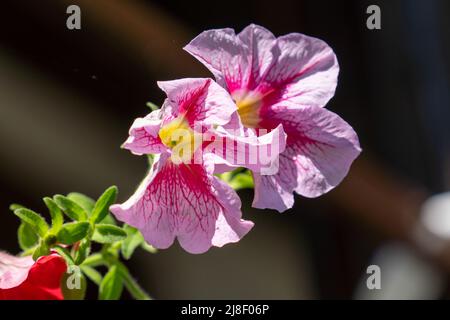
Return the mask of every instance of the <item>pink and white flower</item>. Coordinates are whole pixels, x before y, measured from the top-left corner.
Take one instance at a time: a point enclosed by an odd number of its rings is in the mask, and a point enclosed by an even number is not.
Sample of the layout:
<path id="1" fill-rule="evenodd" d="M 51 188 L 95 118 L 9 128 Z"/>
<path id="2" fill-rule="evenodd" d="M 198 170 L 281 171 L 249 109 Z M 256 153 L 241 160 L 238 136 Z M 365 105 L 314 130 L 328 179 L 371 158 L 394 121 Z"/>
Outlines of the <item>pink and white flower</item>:
<path id="1" fill-rule="evenodd" d="M 255 191 L 254 206 L 260 208 L 271 208 L 283 211 L 293 206 L 294 201 L 293 192 L 309 197 L 317 197 L 338 185 L 346 175 L 352 163 L 361 151 L 357 135 L 350 125 L 333 112 L 323 108 L 334 95 L 339 69 L 336 57 L 332 49 L 324 41 L 297 33 L 293 33 L 276 38 L 271 32 L 257 25 L 250 25 L 237 35 L 232 29 L 219 29 L 202 32 L 184 48 L 207 67 L 214 75 L 219 84 L 228 90 L 237 105 L 241 121 L 248 130 L 259 129 L 274 129 L 281 124 L 288 136 L 285 151 L 280 154 L 280 169 L 277 174 L 264 176 L 254 171 Z"/>
<path id="2" fill-rule="evenodd" d="M 207 132 L 219 140 L 228 134 L 221 127 L 229 123 L 237 108 L 227 91 L 210 79 L 182 79 L 157 83 L 168 96 L 162 108 L 153 112 L 144 118 L 136 119 L 130 130 L 130 135 L 123 147 L 135 154 L 157 154 L 157 159 L 148 175 L 133 196 L 121 205 L 113 205 L 110 209 L 118 219 L 139 229 L 143 234 L 147 242 L 157 248 L 169 248 L 176 238 L 185 250 L 192 253 L 203 253 L 213 246 L 220 247 L 228 243 L 238 242 L 253 227 L 253 223 L 241 219 L 241 202 L 234 190 L 214 176 L 215 163 L 221 159 L 223 163 L 234 165 L 234 161 L 222 159 L 220 148 L 207 148 L 212 143 L 201 139 Z M 280 138 L 269 134 L 263 137 L 231 138 L 233 143 L 259 147 Z M 258 172 L 258 163 L 252 167 Z M 279 154 L 273 154 L 274 159 Z"/>

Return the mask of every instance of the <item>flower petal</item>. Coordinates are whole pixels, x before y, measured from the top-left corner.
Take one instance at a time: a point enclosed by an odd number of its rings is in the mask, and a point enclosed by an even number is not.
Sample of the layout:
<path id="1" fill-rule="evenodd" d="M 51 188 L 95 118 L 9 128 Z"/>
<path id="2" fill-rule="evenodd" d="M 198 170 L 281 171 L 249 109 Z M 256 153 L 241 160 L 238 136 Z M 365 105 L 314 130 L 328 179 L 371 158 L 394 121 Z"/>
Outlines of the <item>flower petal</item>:
<path id="1" fill-rule="evenodd" d="M 162 121 L 163 120 L 159 119 L 160 110 L 154 111 L 144 118 L 137 118 L 132 125 L 129 131 L 129 138 L 125 142 L 122 147 L 129 150 L 134 154 L 139 155 L 155 153 L 156 154 L 164 152 L 166 148 L 161 141 L 160 137 L 158 135 L 161 125 Z"/>
<path id="2" fill-rule="evenodd" d="M 247 47 L 247 54 L 249 62 L 249 66 L 247 83 L 243 86 L 240 87 L 240 89 L 244 88 L 250 90 L 252 90 L 260 84 L 261 79 L 270 68 L 274 61 L 273 50 L 276 43 L 276 38 L 271 32 L 263 27 L 253 24 L 251 24 L 243 29 L 238 35 L 239 40 Z"/>
<path id="3" fill-rule="evenodd" d="M 62 300 L 63 296 L 61 288 L 61 281 L 63 274 L 67 271 L 67 266 L 65 260 L 57 254 L 49 254 L 51 255 L 41 257 L 31 266 L 29 268 L 26 279 L 16 286 L 5 289 L 0 289 L 0 299 L 17 300 Z M 24 263 L 29 264 L 29 262 Z"/>
<path id="4" fill-rule="evenodd" d="M 236 111 L 236 106 L 227 91 L 225 90 L 211 79 L 203 78 L 187 78 L 178 80 L 157 82 L 159 86 L 167 95 L 166 103 L 170 106 L 174 115 L 184 115 L 193 129 L 195 124 L 200 122 L 204 125 L 223 125 L 229 122 L 232 114 Z"/>
<path id="5" fill-rule="evenodd" d="M 214 177 L 213 182 L 213 186 L 216 191 L 216 195 L 223 208 L 216 222 L 216 229 L 212 241 L 213 246 L 221 247 L 226 244 L 237 242 L 251 230 L 254 224 L 253 222 L 240 219 L 242 215 L 241 210 L 241 202 L 239 197 L 233 189 L 224 182 Z"/>
<path id="6" fill-rule="evenodd" d="M 282 212 L 292 207 L 294 203 L 294 197 L 293 193 L 297 183 L 297 170 L 294 163 L 282 155 L 280 157 L 280 169 L 278 173 L 274 175 L 266 175 L 264 176 L 258 173 L 253 173 L 254 187 L 254 199 L 252 205 L 253 207 L 263 209 L 274 209 L 280 212 Z"/>
<path id="7" fill-rule="evenodd" d="M 324 107 L 333 96 L 335 92 L 339 70 L 337 59 L 332 49 L 322 40 L 297 33 L 293 33 L 277 38 L 277 50 L 273 50 L 274 60 L 271 66 L 263 77 L 258 90 L 265 95 L 264 101 L 264 105 L 271 105 L 281 101 L 283 105 L 304 106 L 311 106 Z"/>
<path id="8" fill-rule="evenodd" d="M 334 113 L 326 109 L 318 107 L 290 108 L 278 106 L 272 110 L 270 115 L 271 121 L 282 124 L 288 135 L 286 150 L 280 156 L 280 170 L 277 175 L 269 177 L 259 177 L 255 174 L 255 198 L 254 205 L 259 208 L 272 208 L 282 211 L 292 206 L 293 200 L 287 195 L 294 191 L 306 197 L 317 197 L 327 192 L 339 184 L 347 174 L 352 163 L 361 151 L 358 138 L 352 127 Z M 280 197 L 269 193 L 266 191 L 280 193 Z M 274 125 L 268 122 L 269 127 Z"/>
<path id="9" fill-rule="evenodd" d="M 243 88 L 248 82 L 251 66 L 248 47 L 244 45 L 240 39 L 236 36 L 233 29 L 228 28 L 224 29 L 219 29 L 204 31 L 183 48 L 195 57 L 207 67 L 214 75 L 220 85 L 232 92 L 237 88 Z"/>
<path id="10" fill-rule="evenodd" d="M 34 262 L 31 256 L 21 257 L 17 257 L 0 251 L 0 289 L 7 289 L 15 287 L 21 284 L 27 277 L 30 269 Z"/>
<path id="11" fill-rule="evenodd" d="M 233 167 L 244 167 L 256 172 L 266 175 L 273 174 L 279 171 L 279 154 L 285 150 L 286 135 L 281 124 L 269 132 L 265 130 L 259 130 L 258 135 L 252 130 L 247 130 L 243 134 L 241 128 L 235 129 L 225 129 L 220 127 L 210 133 L 214 141 L 205 148 L 204 153 L 213 153 L 216 157 L 214 158 L 217 165 L 217 169 L 216 173 L 223 172 L 223 166 L 232 170 Z"/>
<path id="12" fill-rule="evenodd" d="M 240 220 L 240 202 L 230 187 L 226 191 L 224 185 L 218 184 L 217 179 L 212 174 L 213 167 L 209 162 L 206 166 L 197 164 L 180 164 L 176 165 L 169 160 L 168 155 L 163 154 L 156 164 L 154 172 L 148 176 L 135 194 L 124 204 L 111 206 L 111 210 L 118 219 L 140 229 L 148 243 L 157 248 L 163 249 L 169 247 L 177 236 L 180 245 L 189 253 L 204 253 L 213 245 L 218 246 L 237 241 L 250 230 L 252 223 Z"/>
<path id="13" fill-rule="evenodd" d="M 276 39 L 271 32 L 260 26 L 251 24 L 236 36 L 233 29 L 219 29 L 205 31 L 192 40 L 184 49 L 194 56 L 208 68 L 214 75 L 219 83 L 233 94 L 244 97 L 254 91 L 262 96 L 266 106 L 280 101 L 286 101 L 304 106 L 324 106 L 334 94 L 337 83 L 339 68 L 336 57 L 332 49 L 322 40 L 297 33 L 287 34 Z"/>

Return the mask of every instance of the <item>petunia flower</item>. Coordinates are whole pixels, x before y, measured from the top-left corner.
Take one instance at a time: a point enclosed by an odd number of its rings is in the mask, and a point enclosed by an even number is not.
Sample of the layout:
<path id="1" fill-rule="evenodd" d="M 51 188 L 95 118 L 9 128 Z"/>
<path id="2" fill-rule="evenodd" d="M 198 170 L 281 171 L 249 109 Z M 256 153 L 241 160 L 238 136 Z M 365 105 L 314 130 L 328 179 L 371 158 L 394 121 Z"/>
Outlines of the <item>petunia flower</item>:
<path id="1" fill-rule="evenodd" d="M 13 256 L 0 251 L 0 300 L 62 300 L 63 296 L 61 288 L 61 280 L 63 275 L 67 269 L 66 263 L 63 258 L 56 254 L 41 257 L 35 262 L 31 256 L 19 257 Z"/>
<path id="2" fill-rule="evenodd" d="M 286 149 L 281 155 L 278 174 L 264 176 L 257 172 L 253 172 L 255 185 L 254 207 L 275 209 L 281 212 L 293 206 L 294 201 L 293 192 L 308 197 L 317 197 L 327 192 L 339 184 L 347 174 L 352 163 L 361 151 L 357 135 L 350 125 L 333 112 L 323 108 L 334 95 L 339 69 L 336 57 L 332 49 L 324 41 L 297 33 L 293 33 L 277 38 L 265 28 L 252 24 L 236 35 L 233 29 L 220 29 L 205 31 L 193 40 L 184 48 L 206 66 L 214 75 L 219 84 L 229 91 L 237 105 L 241 121 L 248 130 L 269 129 L 282 125 L 287 135 Z"/>
<path id="3" fill-rule="evenodd" d="M 252 222 L 241 219 L 241 202 L 234 190 L 214 176 L 215 164 L 221 158 L 223 163 L 234 165 L 237 161 L 223 158 L 222 152 L 226 147 L 210 148 L 211 144 L 218 141 L 204 141 L 204 136 L 208 133 L 218 140 L 230 138 L 232 145 L 240 144 L 247 148 L 271 144 L 281 138 L 270 133 L 262 137 L 237 138 L 233 136 L 228 137 L 222 126 L 229 124 L 237 108 L 227 91 L 210 79 L 182 79 L 157 83 L 168 96 L 161 109 L 154 111 L 144 118 L 137 118 L 130 129 L 130 135 L 123 147 L 138 155 L 147 154 L 157 154 L 157 159 L 151 170 L 138 189 L 125 203 L 111 206 L 110 210 L 118 219 L 139 229 L 148 243 L 157 248 L 163 249 L 170 247 L 176 238 L 182 247 L 190 253 L 203 253 L 213 246 L 221 247 L 226 244 L 239 241 L 253 226 Z M 278 152 L 273 152 L 271 160 L 278 158 Z M 253 169 L 258 170 L 259 163 L 254 163 Z M 281 150 L 285 147 L 282 143 Z"/>

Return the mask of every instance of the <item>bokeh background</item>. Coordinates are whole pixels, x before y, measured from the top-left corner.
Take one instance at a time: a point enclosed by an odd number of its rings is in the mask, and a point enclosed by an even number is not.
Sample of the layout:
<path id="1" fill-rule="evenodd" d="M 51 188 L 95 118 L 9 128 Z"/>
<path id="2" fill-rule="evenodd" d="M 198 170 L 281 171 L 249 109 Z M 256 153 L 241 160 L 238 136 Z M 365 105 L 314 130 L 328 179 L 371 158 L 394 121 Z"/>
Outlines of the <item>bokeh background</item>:
<path id="1" fill-rule="evenodd" d="M 244 217 L 254 221 L 256 226 L 239 244 L 213 249 L 202 255 L 188 255 L 176 245 L 155 255 L 138 252 L 128 264 L 142 285 L 155 297 L 161 299 L 206 298 L 302 299 L 401 298 L 437 299 L 449 297 L 448 276 L 450 268 L 447 238 L 450 229 L 447 206 L 424 210 L 423 204 L 430 196 L 447 191 L 449 186 L 450 96 L 449 83 L 450 63 L 450 2 L 442 0 L 340 1 L 306 0 L 210 1 L 78 0 L 2 0 L 0 12 L 0 249 L 18 254 L 16 233 L 20 221 L 7 209 L 10 203 L 17 202 L 44 213 L 42 196 L 79 191 L 96 198 L 105 188 L 113 184 L 120 188 L 120 201 L 129 197 L 146 172 L 146 160 L 119 148 L 133 119 L 147 113 L 146 101 L 161 104 L 164 98 L 155 81 L 211 75 L 181 48 L 204 29 L 231 27 L 239 31 L 251 22 L 263 25 L 277 35 L 299 32 L 323 39 L 335 50 L 341 69 L 338 88 L 328 107 L 348 121 L 357 130 L 364 151 L 354 164 L 349 175 L 338 188 L 318 199 L 297 198 L 294 208 L 282 214 L 251 208 L 252 190 L 241 190 Z M 79 4 L 82 14 L 82 30 L 66 29 L 66 7 L 71 4 Z M 368 30 L 366 8 L 373 3 L 381 7 L 382 30 Z M 367 290 L 367 267 L 372 264 L 380 265 L 382 290 Z M 96 298 L 92 287 L 88 298 Z"/>

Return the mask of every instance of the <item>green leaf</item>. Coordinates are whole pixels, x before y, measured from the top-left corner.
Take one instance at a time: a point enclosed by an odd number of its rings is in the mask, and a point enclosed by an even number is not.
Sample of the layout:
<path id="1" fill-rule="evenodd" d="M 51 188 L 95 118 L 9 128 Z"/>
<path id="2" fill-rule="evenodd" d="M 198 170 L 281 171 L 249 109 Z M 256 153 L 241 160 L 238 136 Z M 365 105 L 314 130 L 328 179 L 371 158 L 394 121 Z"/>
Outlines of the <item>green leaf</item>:
<path id="1" fill-rule="evenodd" d="M 79 205 L 75 202 L 62 195 L 54 195 L 54 200 L 56 203 L 70 219 L 77 221 L 86 221 L 87 219 L 87 214 L 85 210 Z"/>
<path id="2" fill-rule="evenodd" d="M 10 205 L 9 208 L 10 210 L 14 212 L 16 210 L 21 208 L 25 208 L 25 207 L 19 204 L 16 204 L 14 203 Z"/>
<path id="3" fill-rule="evenodd" d="M 127 233 L 121 228 L 120 227 L 106 224 L 97 224 L 93 235 L 92 240 L 101 243 L 111 243 L 125 239 L 127 237 Z"/>
<path id="4" fill-rule="evenodd" d="M 160 109 L 159 106 L 151 102 L 147 102 L 146 105 L 149 108 L 153 111 Z"/>
<path id="5" fill-rule="evenodd" d="M 81 240 L 87 236 L 89 232 L 90 226 L 89 222 L 75 222 L 71 223 L 64 224 L 60 230 L 57 234 L 57 238 L 58 242 L 69 245 Z"/>
<path id="6" fill-rule="evenodd" d="M 253 178 L 250 172 L 248 171 L 247 171 L 243 173 L 238 173 L 238 174 L 234 176 L 230 183 L 230 186 L 235 190 L 239 190 L 249 188 L 253 188 L 254 186 Z"/>
<path id="7" fill-rule="evenodd" d="M 60 256 L 64 258 L 66 262 L 69 266 L 71 265 L 75 265 L 75 263 L 70 253 L 66 248 L 59 246 L 55 246 L 51 249 L 57 252 Z"/>
<path id="8" fill-rule="evenodd" d="M 121 296 L 123 289 L 123 280 L 117 266 L 113 265 L 106 274 L 103 279 L 100 285 L 99 292 L 99 300 L 118 300 Z"/>
<path id="9" fill-rule="evenodd" d="M 62 211 L 52 199 L 46 196 L 43 200 L 49 211 L 51 216 L 52 222 L 52 224 L 51 231 L 56 232 L 58 232 L 62 226 L 64 222 L 64 219 Z"/>
<path id="10" fill-rule="evenodd" d="M 111 214 L 107 214 L 104 219 L 99 222 L 102 224 L 118 225 L 116 221 Z"/>
<path id="11" fill-rule="evenodd" d="M 26 250 L 33 247 L 38 243 L 39 239 L 39 238 L 32 228 L 31 228 L 29 224 L 22 222 L 18 229 L 18 240 L 20 247 L 22 250 Z"/>
<path id="12" fill-rule="evenodd" d="M 95 201 L 91 198 L 83 194 L 76 192 L 72 192 L 67 195 L 67 198 L 73 201 L 83 208 L 88 214 L 88 215 L 91 214 L 95 204 Z"/>
<path id="13" fill-rule="evenodd" d="M 141 248 L 146 251 L 150 253 L 154 254 L 158 252 L 158 250 L 144 241 L 141 245 Z"/>
<path id="14" fill-rule="evenodd" d="M 28 223 L 31 228 L 41 237 L 45 236 L 49 228 L 49 227 L 44 218 L 37 213 L 31 210 L 24 208 L 19 208 L 14 211 L 14 214 L 20 218 L 23 222 Z"/>
<path id="15" fill-rule="evenodd" d="M 32 258 L 36 261 L 39 257 L 44 256 L 46 256 L 50 254 L 50 250 L 43 240 L 41 240 L 38 247 L 37 247 L 33 253 Z"/>
<path id="16" fill-rule="evenodd" d="M 90 266 L 82 265 L 80 266 L 82 271 L 86 276 L 89 279 L 93 282 L 98 286 L 100 286 L 101 283 L 103 278 L 101 274 L 96 270 Z"/>
<path id="17" fill-rule="evenodd" d="M 139 231 L 139 230 L 133 227 L 128 225 L 124 225 L 124 230 L 125 230 L 127 234 L 127 238 L 123 240 L 121 246 L 121 251 L 122 255 L 126 260 L 130 259 L 136 248 L 141 245 L 144 241 L 144 239 L 142 235 Z"/>
<path id="18" fill-rule="evenodd" d="M 64 196 L 60 195 L 54 195 L 54 200 L 56 203 L 70 219 L 77 221 L 86 221 L 87 219 L 87 213 L 82 207 L 72 200 L 71 200 Z"/>
<path id="19" fill-rule="evenodd" d="M 220 179 L 224 181 L 228 184 L 235 190 L 239 190 L 249 188 L 253 188 L 254 186 L 253 177 L 251 172 L 250 171 L 243 168 L 238 168 L 233 171 L 220 174 L 217 175 Z"/>
<path id="20" fill-rule="evenodd" d="M 95 204 L 93 211 L 92 210 L 91 220 L 93 223 L 97 223 L 104 219 L 105 217 L 109 212 L 109 207 L 115 202 L 117 195 L 118 190 L 116 186 L 111 186 L 101 195 Z"/>
<path id="21" fill-rule="evenodd" d="M 90 253 L 90 249 L 91 249 L 90 245 L 91 243 L 89 239 L 83 239 L 80 244 L 75 254 L 75 264 L 79 265 L 80 264 L 83 262 Z"/>

